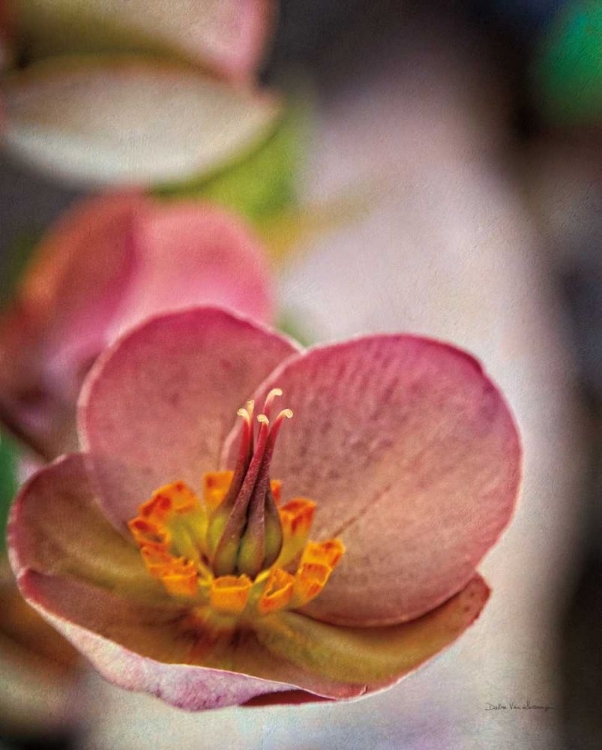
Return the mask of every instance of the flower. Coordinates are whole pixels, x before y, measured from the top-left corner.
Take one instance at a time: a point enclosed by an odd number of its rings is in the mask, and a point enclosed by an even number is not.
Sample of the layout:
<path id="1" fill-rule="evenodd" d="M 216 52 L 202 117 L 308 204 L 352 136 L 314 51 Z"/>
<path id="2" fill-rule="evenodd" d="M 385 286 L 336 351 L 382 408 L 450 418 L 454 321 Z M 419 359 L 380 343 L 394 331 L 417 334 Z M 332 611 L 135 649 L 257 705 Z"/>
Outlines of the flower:
<path id="1" fill-rule="evenodd" d="M 444 343 L 406 335 L 379 335 L 301 351 L 292 342 L 264 328 L 219 309 L 199 308 L 157 316 L 124 336 L 101 356 L 86 380 L 78 405 L 82 452 L 65 456 L 36 474 L 23 489 L 14 506 L 8 531 L 11 560 L 22 594 L 110 680 L 125 688 L 151 693 L 172 704 L 194 710 L 246 703 L 263 695 L 285 702 L 302 693 L 314 699 L 350 699 L 390 686 L 454 641 L 478 617 L 490 591 L 475 569 L 510 520 L 519 486 L 521 453 L 517 430 L 502 396 L 472 357 Z M 276 414 L 275 399 L 287 407 Z"/>
<path id="2" fill-rule="evenodd" d="M 32 0 L 13 2 L 0 20 L 0 42 L 5 64 L 11 60 L 7 42 L 14 47 L 15 59 L 28 61 L 26 67 L 6 75 L 1 92 L 3 109 L 2 147 L 51 176 L 79 184 L 139 187 L 204 178 L 245 157 L 269 137 L 282 110 L 277 97 L 257 89 L 256 74 L 272 29 L 276 5 L 270 0 L 182 0 L 172 5 L 159 0 L 84 2 L 77 0 Z"/>
<path id="3" fill-rule="evenodd" d="M 43 456 L 52 458 L 75 446 L 75 403 L 83 379 L 94 359 L 119 333 L 153 313 L 202 303 L 215 304 L 238 310 L 265 322 L 271 320 L 273 305 L 267 261 L 261 244 L 238 218 L 209 204 L 186 202 L 163 203 L 135 194 L 111 194 L 83 202 L 71 210 L 43 237 L 12 304 L 0 317 L 0 410 L 3 421 Z"/>
<path id="4" fill-rule="evenodd" d="M 105 0 L 101 3 L 90 0 L 29 0 L 14 2 L 11 15 L 15 33 L 27 50 L 29 58 L 38 59 L 49 55 L 130 50 L 134 52 L 167 52 L 211 70 L 218 75 L 239 82 L 248 82 L 254 75 L 264 51 L 276 12 L 275 4 L 270 0 L 184 0 L 168 5 L 162 0 L 135 0 L 124 3 L 119 0 Z"/>

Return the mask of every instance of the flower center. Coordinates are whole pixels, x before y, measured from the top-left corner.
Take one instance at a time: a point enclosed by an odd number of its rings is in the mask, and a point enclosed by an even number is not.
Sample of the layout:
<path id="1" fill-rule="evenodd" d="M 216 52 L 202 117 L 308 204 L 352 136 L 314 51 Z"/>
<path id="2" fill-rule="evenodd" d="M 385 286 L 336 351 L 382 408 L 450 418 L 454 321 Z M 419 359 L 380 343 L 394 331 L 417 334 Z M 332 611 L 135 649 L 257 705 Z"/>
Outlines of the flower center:
<path id="1" fill-rule="evenodd" d="M 208 472 L 203 477 L 202 500 L 184 482 L 177 481 L 158 489 L 139 509 L 139 515 L 128 523 L 149 572 L 161 581 L 169 593 L 199 605 L 207 605 L 217 613 L 230 616 L 265 615 L 283 609 L 295 609 L 315 598 L 323 589 L 344 552 L 344 546 L 338 538 L 319 543 L 308 541 L 316 504 L 307 498 L 296 498 L 280 505 L 281 482 L 269 479 L 270 466 L 278 434 L 284 420 L 293 416 L 289 409 L 281 410 L 272 421 L 271 415 L 274 399 L 283 393 L 275 388 L 267 395 L 262 413 L 257 417 L 258 428 L 255 432 L 253 418 L 254 404 L 251 400 L 237 413 L 243 420 L 243 429 L 235 471 Z"/>

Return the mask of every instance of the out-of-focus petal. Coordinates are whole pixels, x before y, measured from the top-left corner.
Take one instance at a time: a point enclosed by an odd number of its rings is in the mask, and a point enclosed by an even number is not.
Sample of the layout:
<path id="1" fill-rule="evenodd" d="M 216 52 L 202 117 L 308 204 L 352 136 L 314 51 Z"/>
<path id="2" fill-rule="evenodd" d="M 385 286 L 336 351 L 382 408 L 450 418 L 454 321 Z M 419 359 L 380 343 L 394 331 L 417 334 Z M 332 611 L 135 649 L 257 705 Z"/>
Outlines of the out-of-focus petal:
<path id="1" fill-rule="evenodd" d="M 372 337 L 316 349 L 291 360 L 269 376 L 255 397 L 259 404 L 267 390 L 278 385 L 284 392 L 282 403 L 294 411 L 294 419 L 281 430 L 271 469 L 272 477 L 282 480 L 283 497 L 308 496 L 317 502 L 312 538 L 341 537 L 347 551 L 321 595 L 306 610 L 324 621 L 353 625 L 384 624 L 411 620 L 436 607 L 466 585 L 480 560 L 496 541 L 513 513 L 520 478 L 521 452 L 514 421 L 500 393 L 472 357 L 450 346 L 426 339 L 399 335 Z M 227 442 L 231 447 L 238 428 L 237 424 Z"/>
<path id="2" fill-rule="evenodd" d="M 122 332 L 152 314 L 202 303 L 227 307 L 267 323 L 273 315 L 273 302 L 268 264 L 263 246 L 238 218 L 210 204 L 195 202 L 164 203 L 132 193 L 115 193 L 93 198 L 76 205 L 46 233 L 26 274 L 13 307 L 0 318 L 0 399 L 3 420 L 34 447 L 49 458 L 75 449 L 74 406 L 84 376 L 97 355 Z"/>
<path id="3" fill-rule="evenodd" d="M 136 251 L 136 278 L 125 309 L 120 314 L 117 328 L 111 332 L 110 339 L 153 314 L 184 308 L 199 303 L 229 308 L 264 322 L 270 321 L 274 312 L 268 264 L 265 250 L 250 228 L 246 226 L 235 216 L 210 204 L 191 202 L 162 203 L 149 200 L 145 209 L 138 212 L 135 224 L 134 243 Z"/>
<path id="4" fill-rule="evenodd" d="M 35 57 L 58 54 L 113 50 L 148 51 L 167 51 L 213 69 L 234 80 L 250 78 L 259 62 L 273 21 L 275 6 L 274 0 L 179 0 L 175 3 L 167 3 L 163 0 L 110 0 L 82 2 L 77 0 L 17 0 L 17 23 L 20 34 L 29 54 Z"/>
<path id="5" fill-rule="evenodd" d="M 136 515 L 137 507 L 157 488 L 168 482 L 181 479 L 193 487 L 199 487 L 203 472 L 217 469 L 221 444 L 236 420 L 236 413 L 260 382 L 283 360 L 298 350 L 290 340 L 219 309 L 198 308 L 193 310 L 160 316 L 141 325 L 101 355 L 84 386 L 80 402 L 80 433 L 84 444 L 89 451 L 90 470 L 97 484 L 106 512 L 115 520 L 125 521 Z"/>
<path id="6" fill-rule="evenodd" d="M 182 708 L 199 710 L 243 703 L 258 695 L 300 688 L 321 697 L 341 699 L 357 697 L 393 684 L 450 644 L 477 618 L 489 595 L 487 585 L 477 576 L 457 595 L 434 611 L 413 622 L 384 628 L 352 629 L 328 625 L 294 613 L 281 617 L 266 617 L 255 634 L 250 631 L 215 642 L 198 628 L 193 629 L 185 612 L 177 614 L 173 610 L 134 603 L 83 583 L 27 571 L 20 576 L 19 582 L 23 592 L 58 630 L 80 648 L 106 678 L 125 688 L 146 691 Z"/>
<path id="7" fill-rule="evenodd" d="M 272 95 L 239 89 L 209 78 L 182 64 L 142 57 L 112 56 L 83 58 L 62 58 L 35 64 L 7 79 L 2 92 L 5 104 L 4 144 L 7 149 L 38 168 L 75 183 L 90 185 L 142 185 L 179 181 L 213 171 L 243 156 L 268 135 L 280 110 L 277 100 Z"/>
<path id="8" fill-rule="evenodd" d="M 0 688 L 0 725 L 5 733 L 26 734 L 30 732 L 44 733 L 76 721 L 78 717 L 77 702 L 74 702 L 80 658 L 78 652 L 28 605 L 18 591 L 14 576 L 5 559 L 0 556 Z"/>
<path id="9" fill-rule="evenodd" d="M 55 380 L 64 383 L 74 369 L 69 385 L 77 390 L 80 384 L 78 363 L 97 356 L 106 344 L 108 330 L 123 305 L 136 268 L 134 237 L 134 219 L 145 205 L 144 197 L 133 194 L 113 194 L 79 204 L 65 214 L 45 236 L 36 252 L 35 261 L 24 278 L 19 303 L 36 321 L 44 340 L 45 366 L 55 371 Z"/>
<path id="10" fill-rule="evenodd" d="M 134 268 L 134 249 L 132 241 L 132 217 L 144 202 L 140 196 L 123 194 L 85 202 L 66 214 L 45 236 L 24 278 L 15 301 L 0 319 L 0 395 L 4 420 L 23 431 L 34 448 L 51 458 L 74 446 L 74 404 L 85 370 L 106 344 L 107 333 L 125 298 Z"/>
<path id="11" fill-rule="evenodd" d="M 137 547 L 115 530 L 101 513 L 86 475 L 83 455 L 72 454 L 39 471 L 23 488 L 15 503 L 9 526 L 9 546 L 12 564 L 18 576 L 23 569 L 34 569 L 45 573 L 83 579 L 104 588 L 159 602 L 170 601 L 161 584 L 150 576 L 143 563 Z"/>

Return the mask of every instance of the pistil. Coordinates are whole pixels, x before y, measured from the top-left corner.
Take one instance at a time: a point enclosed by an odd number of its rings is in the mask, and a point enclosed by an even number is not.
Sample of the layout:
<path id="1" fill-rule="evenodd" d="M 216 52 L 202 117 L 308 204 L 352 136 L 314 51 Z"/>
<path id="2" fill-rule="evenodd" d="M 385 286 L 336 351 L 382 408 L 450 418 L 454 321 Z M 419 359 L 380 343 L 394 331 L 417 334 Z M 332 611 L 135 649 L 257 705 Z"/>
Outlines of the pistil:
<path id="1" fill-rule="evenodd" d="M 266 399 L 263 413 L 258 416 L 259 428 L 256 447 L 250 460 L 247 445 L 250 440 L 247 429 L 243 430 L 238 462 L 233 476 L 236 480 L 244 472 L 244 477 L 236 494 L 230 490 L 211 521 L 209 532 L 210 543 L 215 545 L 211 564 L 216 575 L 246 574 L 253 577 L 274 563 L 280 553 L 283 537 L 280 519 L 270 487 L 269 470 L 279 430 L 285 418 L 292 418 L 292 412 L 287 409 L 280 412 L 271 426 L 269 418 L 274 398 L 282 394 L 280 389 L 272 389 Z M 240 413 L 247 427 L 247 413 Z"/>

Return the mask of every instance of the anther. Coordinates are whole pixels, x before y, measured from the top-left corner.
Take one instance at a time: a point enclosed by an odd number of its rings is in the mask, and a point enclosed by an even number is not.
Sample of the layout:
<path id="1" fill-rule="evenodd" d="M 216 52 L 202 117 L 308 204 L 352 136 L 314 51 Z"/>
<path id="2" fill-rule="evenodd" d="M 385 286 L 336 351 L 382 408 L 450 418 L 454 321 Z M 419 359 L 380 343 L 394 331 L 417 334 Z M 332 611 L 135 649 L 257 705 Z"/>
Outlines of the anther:
<path id="1" fill-rule="evenodd" d="M 263 412 L 269 420 L 271 416 L 271 411 L 274 399 L 283 395 L 282 389 L 278 388 L 274 388 L 269 391 L 266 397 L 264 404 Z"/>

